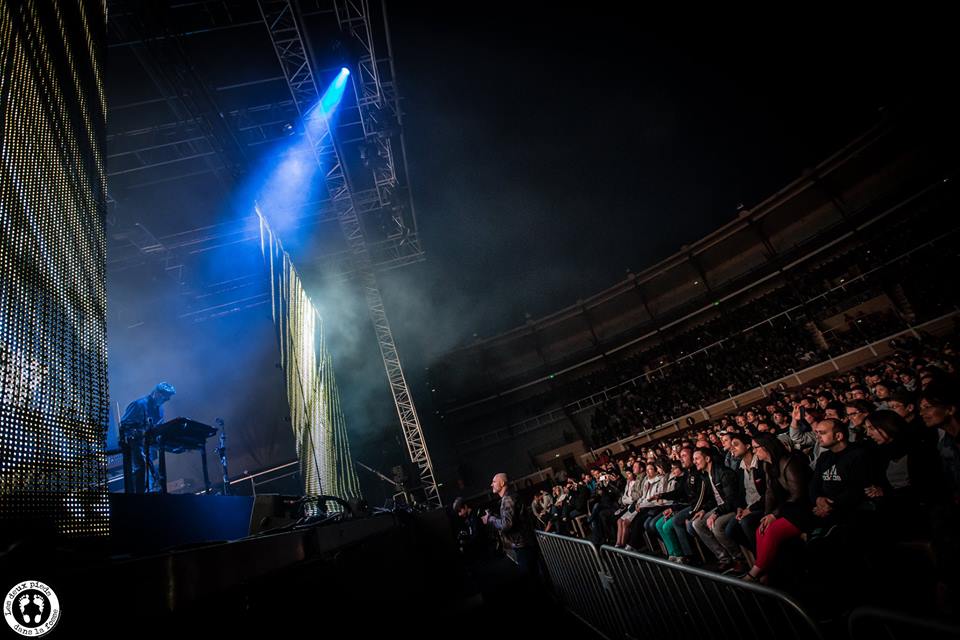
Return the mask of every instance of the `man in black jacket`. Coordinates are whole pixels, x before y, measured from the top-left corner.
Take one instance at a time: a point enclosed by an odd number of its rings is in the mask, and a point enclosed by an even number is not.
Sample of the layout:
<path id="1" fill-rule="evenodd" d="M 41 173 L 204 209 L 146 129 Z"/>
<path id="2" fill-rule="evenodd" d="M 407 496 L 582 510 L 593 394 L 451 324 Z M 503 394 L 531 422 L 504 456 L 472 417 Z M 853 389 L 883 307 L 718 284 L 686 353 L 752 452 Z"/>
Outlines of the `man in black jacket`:
<path id="1" fill-rule="evenodd" d="M 494 476 L 491 483 L 491 491 L 501 498 L 499 517 L 488 512 L 481 518 L 483 525 L 492 527 L 500 536 L 505 553 L 514 560 L 525 575 L 536 575 L 537 569 L 536 550 L 523 503 L 517 499 L 516 494 L 510 489 L 507 474 L 501 472 Z"/>
<path id="2" fill-rule="evenodd" d="M 715 452 L 709 448 L 700 448 L 695 451 L 693 457 L 695 467 L 702 474 L 705 487 L 702 501 L 691 517 L 692 526 L 696 534 L 717 558 L 720 564 L 718 569 L 725 571 L 737 565 L 742 569 L 745 564 L 745 560 L 737 544 L 727 546 L 723 544 L 723 530 L 727 523 L 736 516 L 737 509 L 744 506 L 738 487 L 736 474 L 729 468 L 719 462 L 715 463 Z"/>

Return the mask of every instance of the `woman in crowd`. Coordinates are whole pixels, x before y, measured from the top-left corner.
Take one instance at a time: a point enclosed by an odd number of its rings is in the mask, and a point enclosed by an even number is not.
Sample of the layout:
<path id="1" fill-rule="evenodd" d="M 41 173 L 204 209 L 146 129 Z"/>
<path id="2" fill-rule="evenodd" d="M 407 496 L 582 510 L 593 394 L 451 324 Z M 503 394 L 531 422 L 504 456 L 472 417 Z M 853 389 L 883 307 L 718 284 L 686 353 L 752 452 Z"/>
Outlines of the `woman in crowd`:
<path id="1" fill-rule="evenodd" d="M 935 491 L 935 475 L 939 462 L 934 444 L 928 431 L 914 428 L 893 410 L 879 410 L 869 414 L 864 422 L 866 435 L 872 442 L 868 458 L 870 464 L 869 483 L 864 492 L 898 536 L 908 533 L 910 523 L 917 521 L 918 510 Z"/>
<path id="2" fill-rule="evenodd" d="M 625 544 L 624 539 L 626 533 L 626 529 L 635 512 L 634 505 L 640 497 L 643 481 L 636 478 L 632 469 L 628 469 L 626 473 L 627 485 L 620 499 L 620 508 L 615 512 L 617 529 L 615 546 L 621 547 Z"/>
<path id="3" fill-rule="evenodd" d="M 764 515 L 757 530 L 757 551 L 754 566 L 743 576 L 744 580 L 766 582 L 768 573 L 774 565 L 783 543 L 799 536 L 810 527 L 811 507 L 808 488 L 812 474 L 807 456 L 797 451 L 789 451 L 777 437 L 758 433 L 752 440 L 752 450 L 759 460 L 766 477 L 766 488 L 764 498 Z"/>

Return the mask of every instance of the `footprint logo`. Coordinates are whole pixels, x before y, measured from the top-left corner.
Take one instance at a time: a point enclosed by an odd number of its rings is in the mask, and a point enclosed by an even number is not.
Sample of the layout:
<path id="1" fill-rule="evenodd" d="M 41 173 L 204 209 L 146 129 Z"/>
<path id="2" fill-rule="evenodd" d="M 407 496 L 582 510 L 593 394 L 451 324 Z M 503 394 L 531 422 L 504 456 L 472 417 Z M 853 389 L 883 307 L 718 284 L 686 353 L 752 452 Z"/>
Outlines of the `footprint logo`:
<path id="1" fill-rule="evenodd" d="M 39 623 L 44 609 L 44 601 L 40 594 L 35 594 L 33 599 L 33 603 L 38 609 L 39 613 L 35 616 L 34 621 L 35 623 Z"/>
<path id="2" fill-rule="evenodd" d="M 2 611 L 0 615 L 11 629 L 21 635 L 35 637 L 44 635 L 52 630 L 59 620 L 60 608 L 59 598 L 53 589 L 40 581 L 26 580 L 10 588 L 2 599 Z"/>
<path id="3" fill-rule="evenodd" d="M 22 619 L 26 622 L 30 621 L 29 615 L 26 612 L 26 608 L 30 603 L 30 599 L 29 595 L 25 594 L 19 598 L 18 603 Z"/>

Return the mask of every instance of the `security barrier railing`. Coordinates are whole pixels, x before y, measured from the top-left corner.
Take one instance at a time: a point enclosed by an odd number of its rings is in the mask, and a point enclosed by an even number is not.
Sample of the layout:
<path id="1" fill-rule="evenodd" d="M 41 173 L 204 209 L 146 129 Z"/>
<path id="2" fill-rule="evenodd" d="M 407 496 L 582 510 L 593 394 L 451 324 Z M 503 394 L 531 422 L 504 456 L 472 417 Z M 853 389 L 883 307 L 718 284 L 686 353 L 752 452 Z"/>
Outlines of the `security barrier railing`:
<path id="1" fill-rule="evenodd" d="M 537 538 L 555 593 L 573 614 L 610 640 L 649 638 L 659 639 L 693 637 L 703 640 L 735 637 L 768 640 L 772 638 L 821 639 L 821 632 L 807 613 L 789 596 L 764 586 L 645 555 L 604 546 L 598 551 L 587 541 L 537 531 Z"/>

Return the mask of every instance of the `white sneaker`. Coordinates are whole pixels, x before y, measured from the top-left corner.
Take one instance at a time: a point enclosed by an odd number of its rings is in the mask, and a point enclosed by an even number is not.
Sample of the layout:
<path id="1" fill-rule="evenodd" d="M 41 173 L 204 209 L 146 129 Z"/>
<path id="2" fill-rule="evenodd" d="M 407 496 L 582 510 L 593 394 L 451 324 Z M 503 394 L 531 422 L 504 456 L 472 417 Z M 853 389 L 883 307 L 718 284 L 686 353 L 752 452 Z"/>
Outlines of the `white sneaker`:
<path id="1" fill-rule="evenodd" d="M 628 545 L 625 545 L 624 548 L 627 551 L 635 551 L 635 550 L 632 546 Z"/>

